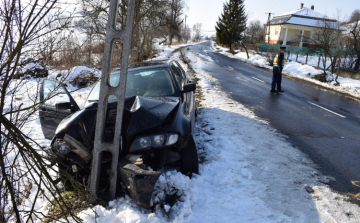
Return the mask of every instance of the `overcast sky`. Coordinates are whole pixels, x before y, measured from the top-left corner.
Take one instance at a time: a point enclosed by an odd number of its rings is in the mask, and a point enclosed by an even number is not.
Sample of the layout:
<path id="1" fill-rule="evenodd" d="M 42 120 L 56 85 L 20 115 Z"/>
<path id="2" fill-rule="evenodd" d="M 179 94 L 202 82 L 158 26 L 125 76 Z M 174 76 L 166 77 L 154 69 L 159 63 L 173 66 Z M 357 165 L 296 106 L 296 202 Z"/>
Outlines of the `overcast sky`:
<path id="1" fill-rule="evenodd" d="M 255 20 L 259 20 L 265 23 L 267 20 L 267 13 L 281 14 L 286 12 L 295 10 L 300 8 L 300 3 L 304 3 L 304 7 L 310 8 L 313 4 L 316 11 L 331 17 L 337 17 L 337 11 L 340 10 L 341 17 L 350 16 L 355 9 L 360 9 L 360 0 L 342 0 L 338 1 L 324 0 L 301 0 L 297 1 L 281 0 L 270 1 L 268 0 L 245 0 L 245 8 L 248 15 L 248 21 Z M 204 31 L 216 30 L 214 27 L 223 9 L 223 3 L 229 0 L 187 0 L 188 9 L 185 14 L 187 15 L 187 25 L 191 26 L 196 23 L 202 23 Z"/>

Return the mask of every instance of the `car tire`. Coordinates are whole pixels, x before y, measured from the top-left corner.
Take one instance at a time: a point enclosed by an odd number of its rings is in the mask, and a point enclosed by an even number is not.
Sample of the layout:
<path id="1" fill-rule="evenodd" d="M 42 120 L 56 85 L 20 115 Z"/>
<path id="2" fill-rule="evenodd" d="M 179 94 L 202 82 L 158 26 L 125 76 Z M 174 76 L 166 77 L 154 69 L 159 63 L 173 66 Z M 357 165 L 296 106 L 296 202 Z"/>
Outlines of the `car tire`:
<path id="1" fill-rule="evenodd" d="M 74 164 L 79 163 L 79 159 L 81 159 L 74 154 L 69 154 L 68 159 L 69 160 L 65 160 L 58 162 L 59 174 L 59 176 L 63 185 L 65 191 L 72 191 L 77 190 L 80 185 L 86 186 L 87 180 L 90 174 L 86 172 L 82 171 L 77 171 L 79 172 L 74 173 L 71 167 L 73 163 Z"/>
<path id="2" fill-rule="evenodd" d="M 197 150 L 195 142 L 192 135 L 191 137 L 190 135 L 187 146 L 181 150 L 181 164 L 180 168 L 182 173 L 191 177 L 191 176 L 193 173 L 198 174 L 199 172 L 199 166 Z"/>
<path id="3" fill-rule="evenodd" d="M 69 178 L 74 176 L 70 171 L 66 170 L 65 166 L 58 163 L 59 171 L 59 175 L 65 191 L 72 191 L 74 189 L 71 182 Z"/>

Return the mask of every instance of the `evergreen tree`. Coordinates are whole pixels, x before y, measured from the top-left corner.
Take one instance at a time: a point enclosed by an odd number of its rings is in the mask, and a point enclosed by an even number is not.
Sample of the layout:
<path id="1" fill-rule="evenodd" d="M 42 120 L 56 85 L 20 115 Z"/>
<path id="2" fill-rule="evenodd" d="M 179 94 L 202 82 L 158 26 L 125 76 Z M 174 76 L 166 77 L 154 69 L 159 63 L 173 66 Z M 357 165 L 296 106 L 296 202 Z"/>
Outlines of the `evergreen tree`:
<path id="1" fill-rule="evenodd" d="M 223 8 L 223 12 L 219 18 L 219 21 L 217 22 L 215 27 L 216 31 L 216 36 L 218 43 L 224 45 L 229 46 L 230 50 L 232 50 L 232 44 L 240 40 L 241 38 L 241 34 L 245 31 L 246 27 L 247 17 L 246 12 L 245 14 L 244 0 L 229 0 L 229 2 L 224 3 Z"/>

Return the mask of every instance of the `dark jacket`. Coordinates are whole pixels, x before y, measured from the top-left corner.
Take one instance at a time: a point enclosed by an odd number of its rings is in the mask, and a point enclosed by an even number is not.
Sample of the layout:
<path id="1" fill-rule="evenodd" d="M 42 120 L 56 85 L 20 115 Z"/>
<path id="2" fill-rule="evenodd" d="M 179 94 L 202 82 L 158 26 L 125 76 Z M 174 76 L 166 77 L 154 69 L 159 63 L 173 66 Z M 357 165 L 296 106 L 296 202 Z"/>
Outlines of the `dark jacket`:
<path id="1" fill-rule="evenodd" d="M 278 59 L 277 64 L 278 62 L 278 68 L 281 73 L 283 69 L 283 61 L 285 58 L 284 59 L 284 54 L 280 53 Z"/>

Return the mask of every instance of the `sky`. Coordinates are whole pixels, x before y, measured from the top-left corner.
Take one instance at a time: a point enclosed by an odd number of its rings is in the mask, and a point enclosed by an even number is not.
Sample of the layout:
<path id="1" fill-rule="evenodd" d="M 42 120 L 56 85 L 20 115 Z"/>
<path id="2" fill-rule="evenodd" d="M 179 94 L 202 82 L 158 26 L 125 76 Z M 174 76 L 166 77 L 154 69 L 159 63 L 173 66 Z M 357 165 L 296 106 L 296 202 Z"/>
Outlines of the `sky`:
<path id="1" fill-rule="evenodd" d="M 259 20 L 265 23 L 269 12 L 276 14 L 280 14 L 291 11 L 296 10 L 300 8 L 300 3 L 304 3 L 304 7 L 310 8 L 313 4 L 316 11 L 330 17 L 337 17 L 337 11 L 340 10 L 340 17 L 343 18 L 350 16 L 355 9 L 360 9 L 360 4 L 359 0 L 343 0 L 339 1 L 319 0 L 301 0 L 297 1 L 279 0 L 274 1 L 254 0 L 245 0 L 245 8 L 248 15 L 248 21 L 255 20 Z M 203 23 L 203 32 L 215 30 L 214 26 L 223 9 L 223 3 L 229 0 L 187 0 L 188 9 L 185 13 L 187 16 L 187 25 L 193 26 L 196 23 Z"/>

